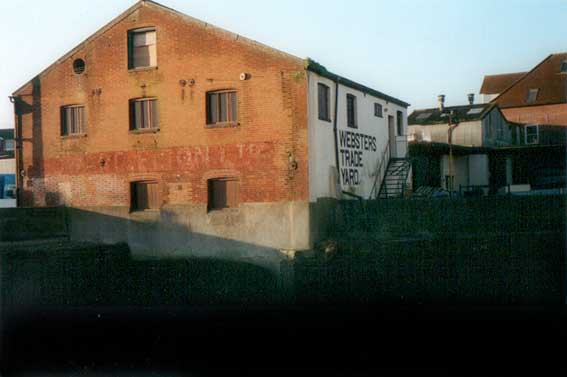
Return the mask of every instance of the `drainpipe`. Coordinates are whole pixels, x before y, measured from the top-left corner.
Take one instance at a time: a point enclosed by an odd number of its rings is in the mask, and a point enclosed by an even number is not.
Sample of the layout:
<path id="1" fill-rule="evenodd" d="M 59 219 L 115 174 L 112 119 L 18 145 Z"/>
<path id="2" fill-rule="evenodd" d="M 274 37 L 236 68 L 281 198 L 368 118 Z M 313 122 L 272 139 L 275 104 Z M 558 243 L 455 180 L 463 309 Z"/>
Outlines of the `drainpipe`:
<path id="1" fill-rule="evenodd" d="M 335 95 L 334 118 L 333 126 L 334 136 L 335 158 L 337 172 L 337 180 L 340 188 L 341 183 L 340 168 L 339 162 L 338 139 L 337 119 L 338 115 L 338 105 L 339 95 L 338 97 L 339 89 L 339 83 L 340 79 L 337 77 L 335 80 Z"/>

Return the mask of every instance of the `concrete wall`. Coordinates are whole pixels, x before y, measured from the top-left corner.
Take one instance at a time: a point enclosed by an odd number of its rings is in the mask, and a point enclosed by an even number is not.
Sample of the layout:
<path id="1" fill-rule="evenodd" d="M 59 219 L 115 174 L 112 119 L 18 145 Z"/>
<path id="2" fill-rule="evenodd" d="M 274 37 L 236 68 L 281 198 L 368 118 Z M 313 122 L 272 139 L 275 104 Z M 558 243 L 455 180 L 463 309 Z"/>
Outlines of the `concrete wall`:
<path id="1" fill-rule="evenodd" d="M 402 111 L 404 120 L 403 135 L 396 137 L 397 151 L 396 157 L 405 157 L 407 153 L 407 109 L 403 107 L 343 85 L 339 85 L 337 121 L 338 135 L 336 140 L 339 149 L 340 183 L 337 174 L 335 154 L 335 141 L 333 129 L 335 102 L 335 82 L 312 72 L 308 72 L 309 139 L 309 161 L 310 201 L 314 202 L 321 198 L 338 198 L 343 190 L 368 199 L 376 179 L 375 175 L 385 149 L 389 142 L 388 116 L 393 116 L 395 123 L 397 111 Z M 331 121 L 318 120 L 318 83 L 322 83 L 330 88 L 330 109 Z M 347 112 L 346 97 L 348 93 L 356 96 L 357 110 L 357 129 L 347 127 Z M 361 166 L 351 166 L 344 158 L 342 153 L 355 152 L 361 155 Z M 346 132 L 360 134 L 360 147 L 347 146 Z M 383 106 L 383 117 L 375 117 L 374 106 L 375 102 Z M 349 169 L 356 171 L 357 180 L 352 181 L 345 179 L 342 174 L 348 174 Z M 369 143 L 364 145 L 364 135 Z"/>
<path id="2" fill-rule="evenodd" d="M 309 206 L 304 202 L 291 203 L 246 203 L 236 210 L 207 213 L 206 205 L 166 205 L 159 211 L 151 211 L 132 213 L 125 207 L 69 208 L 69 233 L 72 240 L 79 241 L 88 241 L 107 244 L 128 243 L 134 257 L 162 258 L 167 257 L 190 258 L 207 258 L 250 263 L 273 270 L 277 270 L 281 261 L 286 258 L 286 250 L 305 250 L 310 248 Z"/>

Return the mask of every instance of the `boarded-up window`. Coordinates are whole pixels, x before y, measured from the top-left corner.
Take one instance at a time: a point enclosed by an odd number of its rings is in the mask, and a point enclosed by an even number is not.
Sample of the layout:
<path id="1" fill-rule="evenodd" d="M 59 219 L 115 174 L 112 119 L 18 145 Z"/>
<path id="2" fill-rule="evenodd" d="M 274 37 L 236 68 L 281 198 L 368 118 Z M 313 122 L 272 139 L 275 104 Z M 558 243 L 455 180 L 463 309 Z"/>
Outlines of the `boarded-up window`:
<path id="1" fill-rule="evenodd" d="M 321 120 L 330 121 L 330 89 L 326 84 L 318 83 L 318 118 Z"/>
<path id="2" fill-rule="evenodd" d="M 132 69 L 148 67 L 157 67 L 156 32 L 154 28 L 146 28 L 144 29 L 133 30 L 128 32 L 129 58 L 129 69 Z"/>
<path id="3" fill-rule="evenodd" d="M 61 107 L 61 135 L 63 136 L 81 134 L 85 134 L 85 117 L 84 106 L 76 105 L 71 106 L 67 106 Z"/>
<path id="4" fill-rule="evenodd" d="M 404 134 L 404 123 L 403 112 L 401 111 L 397 111 L 397 136 L 403 136 Z"/>
<path id="5" fill-rule="evenodd" d="M 217 91 L 207 93 L 207 124 L 211 126 L 220 123 L 238 122 L 238 106 L 237 91 Z"/>
<path id="6" fill-rule="evenodd" d="M 142 182 L 135 182 L 131 184 L 131 207 L 132 211 L 156 210 L 161 207 L 161 197 L 158 183 L 151 181 L 146 181 Z"/>
<path id="7" fill-rule="evenodd" d="M 356 113 L 357 112 L 356 105 L 356 99 L 355 95 L 347 94 L 347 126 L 353 128 L 357 128 L 357 124 Z"/>
<path id="8" fill-rule="evenodd" d="M 208 211 L 220 210 L 226 208 L 234 208 L 238 207 L 238 180 L 234 178 L 219 178 L 215 179 L 208 180 Z"/>
<path id="9" fill-rule="evenodd" d="M 135 99 L 130 101 L 130 130 L 158 129 L 157 116 L 157 100 L 150 98 L 143 98 L 141 99 Z"/>

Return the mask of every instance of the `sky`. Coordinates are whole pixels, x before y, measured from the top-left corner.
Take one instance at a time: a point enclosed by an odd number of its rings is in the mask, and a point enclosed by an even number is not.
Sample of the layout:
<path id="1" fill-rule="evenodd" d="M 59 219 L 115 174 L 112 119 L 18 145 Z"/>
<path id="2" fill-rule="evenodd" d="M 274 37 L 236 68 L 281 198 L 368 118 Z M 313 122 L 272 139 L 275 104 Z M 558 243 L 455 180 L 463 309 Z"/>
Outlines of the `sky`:
<path id="1" fill-rule="evenodd" d="M 436 106 L 437 94 L 445 94 L 448 106 L 468 103 L 466 94 L 479 92 L 484 75 L 528 71 L 551 53 L 567 52 L 567 0 L 309 0 L 160 0 L 162 4 L 207 22 L 303 58 L 309 57 L 322 64 L 329 70 L 412 104 L 410 110 Z M 0 71 L 0 128 L 13 128 L 13 106 L 7 97 L 18 88 L 133 4 L 135 0 L 39 0 L 15 1 L 1 0 L 0 5 L 0 28 L 3 32 Z"/>

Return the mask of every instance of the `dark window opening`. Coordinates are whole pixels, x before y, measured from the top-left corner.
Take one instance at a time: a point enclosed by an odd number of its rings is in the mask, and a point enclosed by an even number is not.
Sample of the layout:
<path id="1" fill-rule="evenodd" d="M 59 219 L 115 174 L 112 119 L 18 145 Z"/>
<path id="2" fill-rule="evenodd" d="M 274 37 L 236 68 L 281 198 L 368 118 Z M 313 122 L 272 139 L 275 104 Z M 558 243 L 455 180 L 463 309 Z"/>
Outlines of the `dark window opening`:
<path id="1" fill-rule="evenodd" d="M 357 113 L 356 104 L 356 99 L 355 95 L 347 94 L 347 126 L 353 128 L 357 128 L 357 121 L 356 117 Z"/>
<path id="2" fill-rule="evenodd" d="M 143 29 L 133 30 L 128 32 L 128 68 L 131 69 L 151 67 L 157 67 L 156 32 L 154 28 L 145 28 Z"/>
<path id="3" fill-rule="evenodd" d="M 144 98 L 142 99 L 138 99 L 130 100 L 130 130 L 145 130 L 158 129 L 157 114 L 157 99 Z"/>
<path id="4" fill-rule="evenodd" d="M 382 118 L 383 116 L 383 108 L 381 104 L 377 103 L 375 103 L 374 106 L 374 116 Z"/>
<path id="5" fill-rule="evenodd" d="M 237 91 L 217 91 L 213 92 L 207 93 L 207 99 L 206 103 L 207 111 L 207 125 L 212 125 L 226 123 L 233 123 L 238 121 L 238 106 Z"/>
<path id="6" fill-rule="evenodd" d="M 71 106 L 67 106 L 61 107 L 60 113 L 61 121 L 61 136 L 74 135 L 79 135 L 85 133 L 85 115 L 84 106 L 76 105 Z"/>
<path id="7" fill-rule="evenodd" d="M 403 112 L 401 111 L 397 111 L 397 136 L 403 136 L 404 134 L 404 125 Z"/>
<path id="8" fill-rule="evenodd" d="M 77 74 L 82 74 L 85 70 L 86 65 L 84 60 L 82 59 L 75 59 L 73 63 L 73 71 Z"/>
<path id="9" fill-rule="evenodd" d="M 145 181 L 143 182 L 135 182 L 131 183 L 131 211 L 158 210 L 161 206 L 161 201 L 158 183 L 153 181 Z"/>
<path id="10" fill-rule="evenodd" d="M 567 60 L 563 60 L 561 63 L 561 73 L 567 73 Z"/>
<path id="11" fill-rule="evenodd" d="M 235 178 L 218 178 L 208 180 L 208 211 L 221 210 L 227 208 L 238 208 L 238 180 Z"/>
<path id="12" fill-rule="evenodd" d="M 326 84 L 318 83 L 318 119 L 326 121 L 330 121 L 330 89 Z"/>

